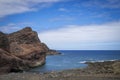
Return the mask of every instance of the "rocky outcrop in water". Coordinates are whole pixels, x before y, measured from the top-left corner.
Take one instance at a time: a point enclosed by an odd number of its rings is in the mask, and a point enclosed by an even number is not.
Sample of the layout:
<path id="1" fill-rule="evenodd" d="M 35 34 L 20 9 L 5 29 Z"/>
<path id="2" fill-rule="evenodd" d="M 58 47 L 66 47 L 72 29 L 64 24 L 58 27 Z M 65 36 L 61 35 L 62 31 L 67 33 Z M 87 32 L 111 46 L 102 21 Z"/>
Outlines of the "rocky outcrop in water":
<path id="1" fill-rule="evenodd" d="M 46 50 L 46 55 L 57 55 L 61 54 L 61 53 L 55 50 L 51 49 L 49 49 L 47 45 L 44 43 L 42 43 L 43 48 Z"/>
<path id="2" fill-rule="evenodd" d="M 39 40 L 37 33 L 30 28 L 31 27 L 27 27 L 19 31 L 9 34 L 5 34 L 1 32 L 0 33 L 0 72 L 6 72 L 17 71 L 21 71 L 29 69 L 33 67 L 39 66 L 44 64 L 45 62 L 46 57 L 46 53 L 49 54 L 48 52 L 52 51 L 43 43 Z M 54 53 L 55 55 L 55 52 Z"/>
<path id="3" fill-rule="evenodd" d="M 55 50 L 50 49 L 46 54 L 47 55 L 60 55 L 61 53 Z"/>

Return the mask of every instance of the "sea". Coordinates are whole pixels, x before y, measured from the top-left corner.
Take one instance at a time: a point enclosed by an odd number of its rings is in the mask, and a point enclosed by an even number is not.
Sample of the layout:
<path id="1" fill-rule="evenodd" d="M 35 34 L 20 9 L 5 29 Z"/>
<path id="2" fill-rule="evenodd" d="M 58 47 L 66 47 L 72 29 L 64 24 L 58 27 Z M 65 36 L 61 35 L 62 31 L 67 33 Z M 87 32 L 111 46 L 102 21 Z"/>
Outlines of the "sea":
<path id="1" fill-rule="evenodd" d="M 46 57 L 46 64 L 40 67 L 37 67 L 30 70 L 30 72 L 47 72 L 56 71 L 60 71 L 69 69 L 84 68 L 88 65 L 84 63 L 89 62 L 100 62 L 109 61 L 120 60 L 120 50 L 57 50 L 62 54 L 60 55 L 51 55 Z"/>

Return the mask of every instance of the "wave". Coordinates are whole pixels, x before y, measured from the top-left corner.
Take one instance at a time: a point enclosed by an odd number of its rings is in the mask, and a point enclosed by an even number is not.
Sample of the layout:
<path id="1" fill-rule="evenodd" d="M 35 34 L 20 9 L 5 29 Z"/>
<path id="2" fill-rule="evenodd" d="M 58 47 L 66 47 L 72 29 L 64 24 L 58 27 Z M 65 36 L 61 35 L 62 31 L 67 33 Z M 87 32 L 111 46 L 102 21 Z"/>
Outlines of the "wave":
<path id="1" fill-rule="evenodd" d="M 114 60 L 94 60 L 90 61 L 86 60 L 87 61 L 81 61 L 77 63 L 79 63 L 84 64 L 88 62 L 95 63 L 95 62 L 99 62 L 112 61 L 116 61 L 116 59 L 112 59 Z"/>
<path id="2" fill-rule="evenodd" d="M 87 62 L 88 61 L 81 61 L 77 63 L 82 63 L 83 64 Z"/>

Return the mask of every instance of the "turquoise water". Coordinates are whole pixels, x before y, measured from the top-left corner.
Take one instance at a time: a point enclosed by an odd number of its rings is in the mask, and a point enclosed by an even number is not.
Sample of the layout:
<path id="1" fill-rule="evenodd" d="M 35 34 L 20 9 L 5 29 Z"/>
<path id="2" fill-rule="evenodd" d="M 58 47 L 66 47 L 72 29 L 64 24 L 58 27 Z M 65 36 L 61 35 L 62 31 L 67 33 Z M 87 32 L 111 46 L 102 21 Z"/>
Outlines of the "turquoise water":
<path id="1" fill-rule="evenodd" d="M 47 56 L 46 59 L 46 64 L 44 66 L 35 68 L 29 71 L 36 72 L 42 72 L 57 71 L 69 69 L 82 68 L 83 68 L 87 66 L 87 65 L 83 63 L 88 62 L 98 62 L 109 61 L 116 60 L 120 60 L 120 51 L 97 51 L 99 50 L 95 51 L 96 50 L 92 51 L 91 50 L 89 51 L 90 50 L 85 51 L 81 50 L 83 51 L 79 50 L 60 50 L 59 52 L 63 53 L 61 55 Z"/>

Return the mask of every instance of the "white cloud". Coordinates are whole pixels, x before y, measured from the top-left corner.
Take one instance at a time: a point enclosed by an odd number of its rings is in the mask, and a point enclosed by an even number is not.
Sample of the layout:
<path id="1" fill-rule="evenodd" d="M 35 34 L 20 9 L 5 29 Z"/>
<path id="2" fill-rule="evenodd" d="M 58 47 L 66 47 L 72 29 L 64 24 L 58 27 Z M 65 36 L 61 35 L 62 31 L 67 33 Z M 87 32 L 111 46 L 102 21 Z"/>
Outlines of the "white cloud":
<path id="1" fill-rule="evenodd" d="M 16 26 L 18 25 L 11 23 L 5 26 L 1 26 L 0 28 L 0 32 L 1 31 L 5 33 L 9 33 L 22 29 L 19 27 Z"/>
<path id="2" fill-rule="evenodd" d="M 32 25 L 32 23 L 29 23 L 26 22 L 22 23 L 15 23 L 17 24 L 13 23 L 10 23 L 4 26 L 0 26 L 0 31 L 4 32 L 5 33 L 11 33 L 19 30 L 25 27 L 27 26 L 25 25 Z"/>
<path id="3" fill-rule="evenodd" d="M 104 49 L 111 49 L 109 48 L 110 46 L 108 45 L 113 45 L 117 44 L 118 47 L 117 41 L 118 42 L 120 42 L 120 35 L 119 37 L 120 31 L 120 22 L 111 22 L 113 23 L 109 23 L 98 25 L 88 25 L 84 26 L 76 25 L 69 25 L 64 28 L 62 28 L 55 30 L 48 31 L 40 33 L 39 32 L 39 36 L 41 40 L 42 41 L 48 44 L 51 48 L 64 49 L 75 49 L 73 48 L 81 49 L 96 49 L 95 46 L 96 45 L 100 47 L 103 46 L 103 49 L 106 45 L 107 47 Z M 112 46 L 114 49 L 115 47 L 114 45 L 114 47 Z M 119 46 L 120 48 L 120 43 Z M 89 45 L 89 48 L 88 47 Z M 91 48 L 90 47 L 91 45 Z"/>
<path id="4" fill-rule="evenodd" d="M 38 9 L 34 6 L 38 4 L 40 5 L 38 6 L 44 7 L 48 6 L 46 5 L 44 6 L 43 4 L 51 3 L 55 2 L 59 2 L 61 0 L 0 0 L 0 17 L 2 17 L 13 14 L 26 12 L 30 11 L 34 11 Z"/>

